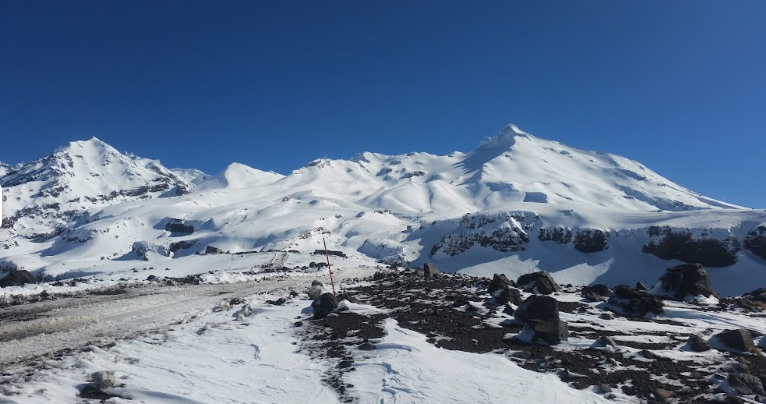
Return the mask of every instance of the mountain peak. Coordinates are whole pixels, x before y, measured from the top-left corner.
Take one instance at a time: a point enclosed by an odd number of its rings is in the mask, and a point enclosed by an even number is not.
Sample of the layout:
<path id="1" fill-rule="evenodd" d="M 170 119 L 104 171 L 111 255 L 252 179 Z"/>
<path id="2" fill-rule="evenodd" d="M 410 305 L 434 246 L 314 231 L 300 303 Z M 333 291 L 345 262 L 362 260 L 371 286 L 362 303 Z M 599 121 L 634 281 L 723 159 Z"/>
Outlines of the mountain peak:
<path id="1" fill-rule="evenodd" d="M 514 144 L 516 137 L 524 137 L 529 138 L 533 136 L 521 130 L 515 124 L 507 124 L 495 136 L 484 138 L 480 144 L 480 148 L 494 148 L 499 147 L 508 148 Z"/>

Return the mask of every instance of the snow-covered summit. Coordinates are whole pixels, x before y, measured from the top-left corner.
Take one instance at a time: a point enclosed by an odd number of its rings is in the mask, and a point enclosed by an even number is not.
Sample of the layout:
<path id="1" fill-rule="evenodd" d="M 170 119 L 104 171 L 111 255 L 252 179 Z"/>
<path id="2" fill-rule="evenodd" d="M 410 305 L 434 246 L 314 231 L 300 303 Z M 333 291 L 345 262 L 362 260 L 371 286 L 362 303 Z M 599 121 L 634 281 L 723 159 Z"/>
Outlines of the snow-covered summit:
<path id="1" fill-rule="evenodd" d="M 705 265 L 733 268 L 740 275 L 732 279 L 765 279 L 766 212 L 747 209 L 699 195 L 667 179 L 635 161 L 612 154 L 578 149 L 528 134 L 510 124 L 472 151 L 437 155 L 421 152 L 393 155 L 365 152 L 347 160 L 319 158 L 285 176 L 234 163 L 212 178 L 194 169 L 168 170 L 159 161 L 123 154 L 98 139 L 70 143 L 42 160 L 10 167 L 0 178 L 5 200 L 3 227 L 0 231 L 0 263 L 58 276 L 108 261 L 170 260 L 216 252 L 315 251 L 325 238 L 329 245 L 357 258 L 418 265 L 431 260 L 448 270 L 475 273 L 495 271 L 514 275 L 543 268 L 567 284 L 635 280 L 637 271 L 650 278 L 676 261 L 698 261 Z M 750 284 L 744 281 L 728 289 L 741 291 Z"/>

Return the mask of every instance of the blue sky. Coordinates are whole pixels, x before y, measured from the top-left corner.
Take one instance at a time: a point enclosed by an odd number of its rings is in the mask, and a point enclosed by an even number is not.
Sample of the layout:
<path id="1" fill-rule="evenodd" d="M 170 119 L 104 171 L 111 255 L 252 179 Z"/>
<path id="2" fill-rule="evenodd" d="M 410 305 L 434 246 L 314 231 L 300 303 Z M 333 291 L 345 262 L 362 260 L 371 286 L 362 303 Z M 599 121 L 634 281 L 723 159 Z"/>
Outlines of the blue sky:
<path id="1" fill-rule="evenodd" d="M 677 183 L 709 196 L 755 208 L 766 208 L 766 181 L 763 174 L 766 140 L 766 2 L 702 0 L 653 1 L 319 1 L 4 1 L 0 6 L 0 161 L 11 164 L 40 158 L 65 142 L 97 136 L 120 150 L 160 160 L 169 167 L 195 167 L 214 175 L 233 161 L 286 174 L 317 157 L 348 158 L 363 150 L 389 154 L 420 151 L 438 154 L 475 149 L 480 140 L 512 122 L 529 133 L 576 147 L 605 151 L 635 159 Z"/>

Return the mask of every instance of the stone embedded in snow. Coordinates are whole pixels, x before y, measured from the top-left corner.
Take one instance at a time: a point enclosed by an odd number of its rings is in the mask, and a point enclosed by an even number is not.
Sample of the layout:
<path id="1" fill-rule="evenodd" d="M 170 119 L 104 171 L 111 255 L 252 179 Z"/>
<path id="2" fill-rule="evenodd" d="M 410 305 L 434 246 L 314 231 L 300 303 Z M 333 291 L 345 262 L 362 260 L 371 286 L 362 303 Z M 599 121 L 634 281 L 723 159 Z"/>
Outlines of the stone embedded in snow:
<path id="1" fill-rule="evenodd" d="M 490 295 L 494 295 L 498 291 L 505 289 L 509 287 L 516 287 L 515 283 L 507 278 L 505 274 L 494 274 L 492 281 L 489 284 L 487 291 Z"/>
<path id="2" fill-rule="evenodd" d="M 91 374 L 91 378 L 93 385 L 96 389 L 102 390 L 113 387 L 115 383 L 115 371 L 99 371 Z"/>
<path id="3" fill-rule="evenodd" d="M 601 284 L 597 284 L 590 286 L 584 286 L 581 292 L 583 297 L 587 300 L 592 302 L 599 301 L 603 301 L 608 299 L 612 291 L 605 285 Z"/>
<path id="4" fill-rule="evenodd" d="M 10 270 L 7 275 L 0 280 L 0 287 L 17 286 L 21 286 L 27 284 L 33 284 L 38 282 L 32 274 L 25 270 Z"/>
<path id="5" fill-rule="evenodd" d="M 674 267 L 668 268 L 657 284 L 652 288 L 651 293 L 658 295 L 667 296 L 675 299 L 682 300 L 687 296 L 697 296 L 701 295 L 706 297 L 715 296 L 716 294 L 712 288 L 710 278 L 705 268 L 698 264 L 683 264 Z"/>
<path id="6" fill-rule="evenodd" d="M 693 351 L 698 352 L 702 352 L 710 350 L 711 348 L 710 344 L 700 336 L 696 334 L 692 334 L 694 335 L 690 335 L 687 341 L 687 346 Z"/>
<path id="7" fill-rule="evenodd" d="M 533 332 L 532 341 L 541 340 L 550 345 L 554 345 L 567 340 L 569 335 L 567 324 L 560 320 L 557 300 L 549 296 L 533 295 L 526 299 L 518 308 L 514 313 L 514 317 L 518 320 L 526 324 L 529 330 Z"/>
<path id="8" fill-rule="evenodd" d="M 617 285 L 614 289 L 612 295 L 607 302 L 609 308 L 620 313 L 628 316 L 643 317 L 650 313 L 656 314 L 660 314 L 664 311 L 663 307 L 664 305 L 661 299 L 646 292 L 636 290 L 627 285 Z"/>
<path id="9" fill-rule="evenodd" d="M 743 353 L 754 352 L 755 348 L 750 331 L 743 329 L 739 329 L 737 330 L 727 330 L 717 334 L 714 336 L 723 350 L 739 353 Z"/>
<path id="10" fill-rule="evenodd" d="M 609 347 L 611 348 L 615 348 L 617 347 L 617 343 L 611 338 L 606 336 L 600 336 L 593 344 L 589 347 L 593 349 L 598 348 L 605 348 Z"/>
<path id="11" fill-rule="evenodd" d="M 761 395 L 765 394 L 763 385 L 760 379 L 757 377 L 747 373 L 731 373 L 728 377 L 729 386 L 738 393 L 744 395 Z"/>
<path id="12" fill-rule="evenodd" d="M 312 305 L 314 308 L 314 319 L 321 319 L 327 317 L 331 312 L 337 308 L 337 302 L 335 296 L 331 293 L 323 293 Z"/>
<path id="13" fill-rule="evenodd" d="M 544 271 L 537 272 L 521 275 L 518 279 L 516 283 L 527 292 L 537 293 L 547 295 L 551 294 L 560 290 L 559 286 L 548 272 Z"/>

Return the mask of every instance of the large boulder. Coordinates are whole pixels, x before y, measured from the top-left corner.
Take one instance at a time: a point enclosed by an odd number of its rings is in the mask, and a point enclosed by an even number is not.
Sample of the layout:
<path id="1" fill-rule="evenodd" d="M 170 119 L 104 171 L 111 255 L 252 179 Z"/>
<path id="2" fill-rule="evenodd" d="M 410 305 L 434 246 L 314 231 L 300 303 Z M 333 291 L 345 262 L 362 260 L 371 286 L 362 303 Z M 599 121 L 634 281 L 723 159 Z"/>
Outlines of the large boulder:
<path id="1" fill-rule="evenodd" d="M 522 275 L 518 278 L 517 283 L 518 286 L 527 292 L 536 293 L 547 295 L 551 294 L 560 290 L 559 286 L 548 272 L 544 271 L 537 272 Z"/>
<path id="2" fill-rule="evenodd" d="M 737 353 L 755 352 L 756 349 L 753 343 L 753 337 L 749 330 L 741 329 L 736 330 L 727 330 L 717 334 L 713 337 L 720 343 L 718 348 L 716 349 Z"/>
<path id="3" fill-rule="evenodd" d="M 312 305 L 314 309 L 314 319 L 322 319 L 328 316 L 331 312 L 337 308 L 337 302 L 335 296 L 331 293 L 323 293 Z"/>
<path id="4" fill-rule="evenodd" d="M 31 283 L 37 283 L 37 281 L 32 274 L 25 270 L 11 270 L 4 278 L 0 279 L 0 287 L 17 286 L 21 286 L 25 284 Z"/>
<path id="5" fill-rule="evenodd" d="M 612 310 L 628 316 L 639 317 L 643 317 L 650 313 L 659 314 L 663 313 L 663 303 L 661 299 L 646 292 L 636 290 L 627 285 L 622 284 L 615 287 L 612 295 L 607 302 Z"/>
<path id="6" fill-rule="evenodd" d="M 496 292 L 507 288 L 516 286 L 514 282 L 510 280 L 503 274 L 494 274 L 492 281 L 489 284 L 487 291 L 489 294 L 494 295 Z"/>
<path id="7" fill-rule="evenodd" d="M 729 386 L 738 393 L 744 395 L 764 395 L 764 388 L 761 380 L 757 377 L 747 373 L 733 373 L 728 376 Z"/>
<path id="8" fill-rule="evenodd" d="M 603 301 L 608 299 L 612 292 L 606 285 L 600 284 L 597 284 L 589 286 L 584 286 L 581 291 L 582 296 L 587 300 L 592 302 L 599 301 Z"/>
<path id="9" fill-rule="evenodd" d="M 433 263 L 425 263 L 422 272 L 425 279 L 437 278 L 441 273 Z"/>
<path id="10" fill-rule="evenodd" d="M 527 328 L 534 333 L 533 341 L 541 341 L 550 345 L 554 345 L 567 340 L 569 335 L 567 324 L 560 320 L 557 300 L 549 296 L 532 295 L 523 302 L 514 313 L 514 317 L 518 320 L 526 324 Z"/>
<path id="11" fill-rule="evenodd" d="M 701 295 L 706 297 L 715 296 L 716 294 L 712 288 L 710 278 L 705 268 L 701 264 L 684 264 L 669 268 L 661 278 L 657 285 L 652 288 L 651 293 L 670 297 L 675 299 L 682 300 L 687 296 L 697 296 Z"/>

